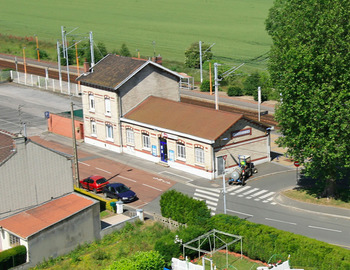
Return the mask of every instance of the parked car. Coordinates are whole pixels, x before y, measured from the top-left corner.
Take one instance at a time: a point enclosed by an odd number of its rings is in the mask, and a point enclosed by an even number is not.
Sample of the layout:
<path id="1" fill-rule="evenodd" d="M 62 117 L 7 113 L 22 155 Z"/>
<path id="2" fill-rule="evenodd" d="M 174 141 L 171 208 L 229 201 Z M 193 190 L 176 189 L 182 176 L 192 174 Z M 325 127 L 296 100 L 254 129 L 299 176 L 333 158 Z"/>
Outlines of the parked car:
<path id="1" fill-rule="evenodd" d="M 125 184 L 119 183 L 110 183 L 105 186 L 102 191 L 105 197 L 108 198 L 108 197 L 113 198 L 120 200 L 124 202 L 131 202 L 138 199 L 136 193 L 129 188 L 124 185 Z"/>
<path id="2" fill-rule="evenodd" d="M 106 185 L 109 184 L 109 181 L 105 178 L 102 176 L 95 175 L 86 178 L 82 180 L 80 180 L 79 186 L 88 190 L 92 190 L 94 193 L 101 192 Z"/>

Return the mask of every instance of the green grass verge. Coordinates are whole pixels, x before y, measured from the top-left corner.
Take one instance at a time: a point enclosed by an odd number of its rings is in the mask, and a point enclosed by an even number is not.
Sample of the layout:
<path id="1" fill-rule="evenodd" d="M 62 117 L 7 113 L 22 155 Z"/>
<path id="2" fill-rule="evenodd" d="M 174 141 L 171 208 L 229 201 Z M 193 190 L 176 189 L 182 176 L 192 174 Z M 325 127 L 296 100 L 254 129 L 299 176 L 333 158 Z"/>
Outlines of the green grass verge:
<path id="1" fill-rule="evenodd" d="M 109 0 L 104 1 L 82 0 L 71 1 L 67 0 L 55 1 L 36 0 L 37 1 L 14 0 L 9 4 L 3 0 L 0 25 L 1 34 L 20 36 L 38 36 L 40 48 L 42 42 L 49 42 L 55 45 L 57 40 L 61 40 L 61 26 L 66 26 L 67 33 L 78 27 L 71 35 L 79 35 L 74 37 L 77 41 L 88 36 L 88 32 L 93 31 L 95 42 L 103 42 L 109 51 L 120 48 L 122 43 L 126 43 L 132 54 L 136 55 L 138 50 L 142 55 L 147 57 L 160 54 L 165 59 L 183 62 L 185 50 L 189 47 L 191 43 L 201 41 L 209 44 L 216 43 L 212 50 L 217 58 L 228 64 L 234 64 L 245 62 L 252 67 L 262 69 L 266 68 L 266 61 L 261 59 L 251 60 L 257 57 L 266 54 L 270 49 L 272 42 L 266 31 L 264 22 L 273 3 L 273 0 L 249 0 L 245 1 L 237 0 L 194 0 L 190 1 L 182 0 L 175 1 L 169 0 L 121 0 L 117 1 Z M 23 49 L 20 44 L 18 49 Z"/>
<path id="2" fill-rule="evenodd" d="M 304 190 L 300 189 L 301 190 L 287 190 L 281 193 L 291 199 L 292 199 L 308 203 L 310 203 L 327 206 L 341 207 L 342 208 L 350 209 L 350 204 L 349 202 L 345 202 L 341 200 L 329 198 L 317 198 L 312 191 L 308 190 Z"/>

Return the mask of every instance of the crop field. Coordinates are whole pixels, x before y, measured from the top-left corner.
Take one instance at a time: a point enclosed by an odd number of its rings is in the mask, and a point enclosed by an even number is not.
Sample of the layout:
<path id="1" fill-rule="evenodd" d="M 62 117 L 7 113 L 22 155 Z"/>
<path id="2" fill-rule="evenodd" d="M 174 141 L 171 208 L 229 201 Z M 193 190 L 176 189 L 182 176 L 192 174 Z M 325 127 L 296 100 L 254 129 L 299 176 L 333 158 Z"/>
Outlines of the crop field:
<path id="1" fill-rule="evenodd" d="M 61 40 L 61 26 L 65 26 L 67 32 L 73 31 L 69 34 L 70 39 L 80 40 L 88 37 L 88 32 L 93 31 L 94 42 L 103 42 L 109 51 L 120 49 L 121 45 L 125 43 L 133 55 L 137 55 L 138 50 L 143 57 L 150 57 L 154 55 L 160 55 L 165 59 L 184 62 L 184 53 L 191 43 L 201 41 L 207 44 L 216 44 L 211 48 L 215 58 L 225 63 L 238 63 L 245 62 L 249 65 L 264 69 L 266 65 L 266 57 L 272 42 L 265 30 L 265 22 L 269 8 L 273 5 L 273 0 L 114 0 L 105 0 L 101 1 L 91 0 L 62 0 L 58 1 L 48 0 L 14 0 L 8 1 L 0 0 L 1 9 L 0 14 L 0 34 L 19 36 L 32 36 L 36 34 L 39 40 L 56 43 L 57 40 Z M 253 60 L 262 55 L 263 57 Z"/>

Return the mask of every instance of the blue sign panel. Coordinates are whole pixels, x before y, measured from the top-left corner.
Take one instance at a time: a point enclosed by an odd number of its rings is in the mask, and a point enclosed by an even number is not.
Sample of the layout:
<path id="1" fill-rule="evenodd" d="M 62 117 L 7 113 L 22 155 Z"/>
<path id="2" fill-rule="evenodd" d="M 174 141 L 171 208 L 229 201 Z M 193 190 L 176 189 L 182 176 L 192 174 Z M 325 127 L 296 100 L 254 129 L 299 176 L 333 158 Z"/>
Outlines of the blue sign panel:
<path id="1" fill-rule="evenodd" d="M 174 150 L 169 150 L 169 159 L 170 161 L 174 161 L 175 157 L 174 156 Z"/>
<path id="2" fill-rule="evenodd" d="M 157 149 L 156 145 L 152 145 L 152 154 L 153 156 L 157 156 Z"/>
<path id="3" fill-rule="evenodd" d="M 47 120 L 50 116 L 50 115 L 49 111 L 45 111 L 45 117 Z"/>

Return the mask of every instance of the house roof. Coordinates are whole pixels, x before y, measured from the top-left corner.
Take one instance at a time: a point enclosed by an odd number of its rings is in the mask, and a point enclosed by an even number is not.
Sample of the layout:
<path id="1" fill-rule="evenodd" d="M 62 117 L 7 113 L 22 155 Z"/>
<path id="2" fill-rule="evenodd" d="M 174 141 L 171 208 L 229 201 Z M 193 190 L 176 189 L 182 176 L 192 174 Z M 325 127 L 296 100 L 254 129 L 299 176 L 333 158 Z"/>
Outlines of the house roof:
<path id="1" fill-rule="evenodd" d="M 0 226 L 22 238 L 26 238 L 58 222 L 78 212 L 95 203 L 93 200 L 89 199 L 73 193 L 65 196 L 51 201 L 42 205 L 9 217 L 2 220 L 0 220 Z"/>
<path id="2" fill-rule="evenodd" d="M 111 90 L 116 90 L 127 81 L 132 77 L 139 71 L 148 65 L 152 65 L 164 70 L 182 79 L 182 76 L 177 73 L 170 70 L 160 65 L 149 60 L 127 57 L 120 56 L 109 54 L 102 59 L 92 68 L 93 72 L 86 74 L 84 74 L 77 78 L 77 80 L 84 84 L 106 89 Z"/>
<path id="3" fill-rule="evenodd" d="M 14 135 L 2 130 L 0 130 L 0 163 L 4 161 L 6 159 L 13 153 L 14 145 L 15 145 L 13 139 Z"/>
<path id="4" fill-rule="evenodd" d="M 195 105 L 173 101 L 157 97 L 151 96 L 144 101 L 138 106 L 126 114 L 123 118 L 138 122 L 186 134 L 213 141 L 219 138 L 222 134 L 243 117 L 243 114 L 238 114 L 216 110 Z"/>

